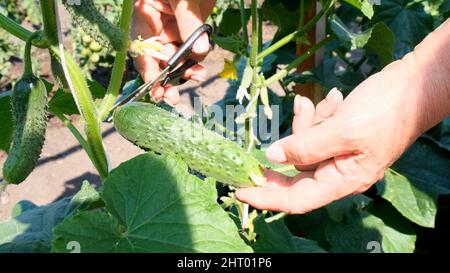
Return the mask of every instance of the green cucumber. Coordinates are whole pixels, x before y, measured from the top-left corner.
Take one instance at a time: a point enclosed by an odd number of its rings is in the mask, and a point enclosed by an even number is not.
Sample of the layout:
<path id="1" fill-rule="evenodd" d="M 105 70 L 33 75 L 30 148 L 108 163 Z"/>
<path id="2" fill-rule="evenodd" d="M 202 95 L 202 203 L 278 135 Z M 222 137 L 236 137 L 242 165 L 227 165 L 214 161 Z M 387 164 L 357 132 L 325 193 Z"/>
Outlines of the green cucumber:
<path id="1" fill-rule="evenodd" d="M 32 73 L 30 50 L 31 50 L 31 38 L 25 48 L 25 58 L 24 56 L 25 70 L 23 76 L 16 83 L 13 89 L 11 102 L 12 106 L 14 130 L 12 146 L 3 167 L 3 176 L 7 183 L 18 184 L 25 180 L 35 167 L 40 156 L 44 142 L 47 123 L 47 91 L 44 83 Z"/>
<path id="2" fill-rule="evenodd" d="M 63 0 L 63 4 L 68 11 L 75 23 L 83 29 L 85 33 L 91 37 L 102 46 L 112 48 L 118 51 L 128 46 L 128 40 L 126 35 L 119 27 L 112 23 L 98 11 L 93 1 L 94 0 L 79 0 L 78 4 L 77 1 Z M 89 45 L 90 41 L 84 41 Z"/>
<path id="3" fill-rule="evenodd" d="M 114 112 L 113 117 L 115 127 L 122 136 L 136 145 L 142 148 L 163 154 L 170 153 L 180 156 L 190 167 L 206 176 L 212 177 L 223 183 L 231 185 L 238 188 L 255 186 L 264 184 L 265 180 L 262 167 L 257 159 L 245 151 L 237 144 L 212 131 L 197 123 L 191 122 L 180 117 L 153 104 L 138 102 L 133 102 L 119 108 Z"/>

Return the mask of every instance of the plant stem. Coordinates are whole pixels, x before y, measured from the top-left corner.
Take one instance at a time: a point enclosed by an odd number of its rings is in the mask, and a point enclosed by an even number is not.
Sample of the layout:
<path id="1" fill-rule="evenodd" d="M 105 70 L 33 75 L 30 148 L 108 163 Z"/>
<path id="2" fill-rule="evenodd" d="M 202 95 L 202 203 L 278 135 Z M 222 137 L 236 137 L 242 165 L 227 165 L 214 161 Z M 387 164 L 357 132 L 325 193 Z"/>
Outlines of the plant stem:
<path id="1" fill-rule="evenodd" d="M 2 14 L 0 14 L 0 27 L 14 36 L 23 41 L 28 41 L 33 33 L 15 22 L 15 21 Z M 33 41 L 33 45 L 38 47 L 41 48 L 45 48 L 48 46 L 46 41 L 44 40 L 46 39 L 34 39 Z"/>
<path id="2" fill-rule="evenodd" d="M 304 0 L 300 0 L 300 6 L 299 13 L 300 11 L 299 18 L 298 30 L 302 28 L 300 27 L 303 27 L 304 22 L 305 10 L 304 4 Z"/>
<path id="3" fill-rule="evenodd" d="M 251 114 L 255 111 L 256 107 L 252 106 L 257 102 L 257 98 L 254 97 L 257 95 L 257 88 L 255 84 L 257 80 L 258 74 L 258 68 L 257 70 L 258 62 L 258 58 L 259 38 L 258 29 L 259 31 L 258 22 L 258 13 L 257 2 L 256 0 L 252 0 L 251 6 L 252 28 L 252 36 L 251 54 L 249 62 L 253 70 L 253 75 L 252 84 L 250 88 L 250 95 L 251 99 L 247 108 L 247 113 Z M 245 145 L 250 153 L 253 146 L 253 117 L 245 119 Z"/>
<path id="4" fill-rule="evenodd" d="M 263 13 L 262 9 L 258 9 L 258 52 L 261 52 L 263 48 Z"/>
<path id="5" fill-rule="evenodd" d="M 61 61 L 63 69 L 68 73 L 64 73 L 69 83 L 70 88 L 78 109 L 85 122 L 85 131 L 88 145 L 92 154 L 92 160 L 102 180 L 108 176 L 108 165 L 105 151 L 103 146 L 99 123 L 98 122 L 97 114 L 93 99 L 86 81 L 78 65 L 70 54 L 66 52 L 64 54 L 66 65 Z M 62 60 L 57 47 L 51 47 L 51 51 L 54 57 Z"/>
<path id="6" fill-rule="evenodd" d="M 298 57 L 287 66 L 286 68 L 282 69 L 275 74 L 271 77 L 264 81 L 263 85 L 267 86 L 271 85 L 271 84 L 280 80 L 288 75 L 289 71 L 295 68 L 301 63 L 307 59 L 318 50 L 332 40 L 332 38 L 331 37 L 327 37 L 312 47 L 306 52 Z"/>
<path id="7" fill-rule="evenodd" d="M 31 75 L 33 74 L 32 66 L 31 55 L 32 41 L 40 34 L 37 32 L 33 32 L 35 33 L 32 33 L 26 42 L 26 43 L 24 51 L 24 60 L 23 58 L 24 66 L 24 74 Z"/>
<path id="8" fill-rule="evenodd" d="M 55 9 L 55 5 L 54 1 L 50 0 L 41 0 L 40 3 L 42 16 L 43 20 L 44 34 L 45 39 L 49 42 L 50 45 L 54 46 L 58 44 L 57 28 L 56 21 Z"/>
<path id="9" fill-rule="evenodd" d="M 115 102 L 120 91 L 121 86 L 126 65 L 128 46 L 125 47 L 120 50 L 116 52 L 116 56 L 112 70 L 110 81 L 104 98 L 100 106 L 99 117 L 100 122 L 104 120 L 109 114 L 109 111 Z M 122 11 L 120 19 L 120 29 L 127 35 L 123 35 L 127 41 L 124 42 L 124 44 L 128 45 L 129 42 L 128 35 L 129 32 L 133 8 L 133 0 L 125 0 L 122 5 Z"/>
<path id="10" fill-rule="evenodd" d="M 244 0 L 240 0 L 239 5 L 240 11 L 240 15 L 242 30 L 242 34 L 244 43 L 246 50 L 248 47 L 248 34 L 246 20 L 245 4 Z"/>
<path id="11" fill-rule="evenodd" d="M 252 44 L 250 60 L 250 64 L 254 69 L 257 65 L 258 49 L 258 28 L 257 7 L 257 2 L 256 0 L 252 0 L 251 8 L 252 26 L 252 36 L 251 38 Z"/>
<path id="12" fill-rule="evenodd" d="M 329 11 L 333 5 L 332 6 L 333 1 L 329 0 L 325 5 L 320 12 L 315 15 L 312 19 L 305 24 L 299 29 L 289 34 L 278 41 L 263 51 L 258 55 L 258 59 L 261 60 L 265 57 L 271 54 L 288 43 L 301 36 L 308 32 L 310 29 L 314 27 L 321 17 Z"/>
<path id="13" fill-rule="evenodd" d="M 51 108 L 50 111 L 52 113 L 67 127 L 85 151 L 92 162 L 94 161 L 94 157 L 88 143 L 87 142 L 76 127 L 73 124 L 65 115 L 58 110 L 54 108 Z"/>
<path id="14" fill-rule="evenodd" d="M 272 216 L 265 219 L 266 224 L 267 223 L 271 223 L 271 222 L 279 220 L 287 216 L 288 214 L 283 212 L 279 212 L 281 213 L 278 213 Z"/>
<path id="15" fill-rule="evenodd" d="M 103 180 L 107 177 L 109 169 L 108 159 L 107 159 L 102 140 L 100 126 L 98 122 L 96 108 L 90 91 L 87 83 L 80 68 L 71 55 L 67 53 L 64 49 L 62 38 L 62 34 L 58 9 L 54 9 L 56 22 L 58 45 L 52 46 L 50 47 L 50 51 L 55 58 L 60 61 L 65 77 L 78 109 L 85 121 L 85 130 L 87 142 L 90 148 L 93 163 L 99 173 L 101 179 Z M 57 0 L 54 0 L 55 6 L 57 6 Z"/>

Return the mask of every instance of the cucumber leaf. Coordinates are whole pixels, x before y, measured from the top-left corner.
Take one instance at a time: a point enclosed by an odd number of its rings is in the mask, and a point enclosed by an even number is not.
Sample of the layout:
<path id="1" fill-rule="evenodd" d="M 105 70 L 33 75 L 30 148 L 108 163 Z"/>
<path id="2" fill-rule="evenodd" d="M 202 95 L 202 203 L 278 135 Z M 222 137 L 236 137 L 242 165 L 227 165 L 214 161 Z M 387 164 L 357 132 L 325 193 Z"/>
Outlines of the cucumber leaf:
<path id="1" fill-rule="evenodd" d="M 390 226 L 386 225 L 382 219 L 366 211 L 355 211 L 346 217 L 344 221 L 332 223 L 326 227 L 326 237 L 331 246 L 331 252 L 361 253 L 376 252 L 413 252 L 415 245 L 416 236 L 410 232 L 406 233 L 401 232 Z"/>
<path id="2" fill-rule="evenodd" d="M 423 5 L 420 1 L 415 2 L 407 0 L 382 0 L 380 5 L 375 5 L 374 8 L 375 13 L 371 22 L 373 25 L 379 22 L 384 22 L 391 30 L 396 38 L 395 55 L 396 60 L 412 50 L 425 36 L 433 30 L 433 19 L 429 14 L 425 13 Z"/>
<path id="3" fill-rule="evenodd" d="M 83 212 L 65 220 L 54 229 L 55 237 L 53 244 L 53 251 L 60 252 L 67 252 L 66 245 L 73 240 L 79 243 L 81 252 L 240 252 L 250 252 L 251 248 L 246 245 L 239 235 L 237 227 L 229 216 L 217 203 L 217 194 L 214 181 L 209 179 L 204 181 L 188 173 L 187 165 L 180 159 L 172 157 L 164 157 L 151 153 L 147 153 L 123 163 L 117 168 L 111 172 L 105 182 L 101 196 L 105 203 L 107 211 Z"/>
<path id="4" fill-rule="evenodd" d="M 282 219 L 274 221 L 267 224 L 263 217 L 259 216 L 254 222 L 255 231 L 258 235 L 258 239 L 252 246 L 255 252 L 270 253 L 275 253 L 279 252 L 284 253 L 325 253 L 325 250 L 319 246 L 317 242 L 301 237 L 293 236 L 288 229 Z"/>
<path id="5" fill-rule="evenodd" d="M 100 199 L 98 193 L 88 182 L 84 182 L 80 191 L 74 197 L 67 197 L 48 205 L 39 207 L 29 204 L 22 206 L 27 203 L 21 202 L 22 211 L 15 211 L 16 216 L 0 223 L 0 253 L 9 252 L 49 252 L 51 248 L 51 242 L 53 238 L 52 229 L 65 218 L 72 214 L 80 209 L 84 209 L 95 203 Z"/>
<path id="6" fill-rule="evenodd" d="M 373 51 L 383 65 L 390 63 L 393 59 L 395 43 L 395 38 L 393 32 L 383 22 L 379 22 L 373 25 L 373 26 L 362 32 L 358 33 L 352 31 L 342 22 L 340 18 L 335 15 L 331 17 L 330 22 L 331 29 L 343 44 L 348 46 L 351 51 L 360 48 L 367 48 Z"/>
<path id="7" fill-rule="evenodd" d="M 420 137 L 385 174 L 384 178 L 381 182 L 377 183 L 378 194 L 390 202 L 403 215 L 410 220 L 419 225 L 426 227 L 434 227 L 438 199 L 440 195 L 450 193 L 450 152 L 444 148 L 440 147 L 432 138 Z"/>

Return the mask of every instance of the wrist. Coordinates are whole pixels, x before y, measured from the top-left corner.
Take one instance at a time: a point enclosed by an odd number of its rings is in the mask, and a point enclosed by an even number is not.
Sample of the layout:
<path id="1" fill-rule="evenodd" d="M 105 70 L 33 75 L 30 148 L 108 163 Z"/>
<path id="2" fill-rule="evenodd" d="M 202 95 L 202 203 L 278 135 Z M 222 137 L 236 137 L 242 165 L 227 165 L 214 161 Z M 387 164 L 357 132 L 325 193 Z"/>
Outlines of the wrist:
<path id="1" fill-rule="evenodd" d="M 412 89 L 408 96 L 413 96 L 413 102 L 412 106 L 417 108 L 417 120 L 419 135 L 435 125 L 450 114 L 450 20 L 447 20 L 443 25 L 430 34 L 410 53 L 405 56 L 402 60 L 406 67 L 412 77 L 410 79 L 412 84 L 410 85 Z"/>

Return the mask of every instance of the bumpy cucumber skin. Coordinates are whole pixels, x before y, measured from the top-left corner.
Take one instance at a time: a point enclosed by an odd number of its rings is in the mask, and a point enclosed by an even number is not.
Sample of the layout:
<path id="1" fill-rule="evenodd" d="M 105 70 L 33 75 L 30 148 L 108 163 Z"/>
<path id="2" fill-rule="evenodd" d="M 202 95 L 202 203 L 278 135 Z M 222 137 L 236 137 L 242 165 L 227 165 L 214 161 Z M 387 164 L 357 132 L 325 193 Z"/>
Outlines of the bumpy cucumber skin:
<path id="1" fill-rule="evenodd" d="M 120 29 L 112 23 L 99 12 L 94 4 L 93 0 L 81 0 L 79 4 L 74 4 L 67 0 L 63 0 L 63 3 L 74 21 L 80 27 L 97 42 L 102 46 L 112 48 L 115 50 L 120 50 L 127 46 L 126 41 L 127 41 L 126 36 Z"/>
<path id="2" fill-rule="evenodd" d="M 113 118 L 116 129 L 125 138 L 139 147 L 163 154 L 169 153 L 178 155 L 193 169 L 205 175 L 216 179 L 220 182 L 231 185 L 238 188 L 256 186 L 251 177 L 263 177 L 263 171 L 258 161 L 235 143 L 207 129 L 200 124 L 194 123 L 179 117 L 175 114 L 162 109 L 155 105 L 147 103 L 133 102 L 119 108 L 114 113 Z"/>
<path id="3" fill-rule="evenodd" d="M 18 184 L 25 180 L 35 167 L 41 153 L 45 138 L 46 125 L 47 121 L 47 92 L 44 83 L 39 79 L 33 75 L 25 75 L 15 84 L 12 95 L 12 105 L 14 128 L 13 142 L 6 161 L 3 167 L 3 177 L 9 183 Z"/>

